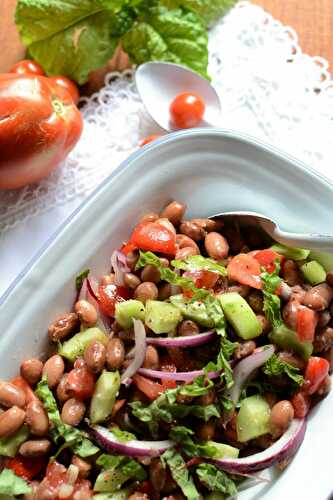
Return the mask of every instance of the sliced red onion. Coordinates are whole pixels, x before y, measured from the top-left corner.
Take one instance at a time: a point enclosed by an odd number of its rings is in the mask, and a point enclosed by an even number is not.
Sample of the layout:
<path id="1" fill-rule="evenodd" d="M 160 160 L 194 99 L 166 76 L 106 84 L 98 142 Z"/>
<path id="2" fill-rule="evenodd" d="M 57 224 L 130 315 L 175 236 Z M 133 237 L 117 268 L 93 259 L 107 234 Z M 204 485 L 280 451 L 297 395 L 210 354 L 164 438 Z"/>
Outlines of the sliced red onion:
<path id="1" fill-rule="evenodd" d="M 86 279 L 87 292 L 86 297 L 89 302 L 96 308 L 98 315 L 96 326 L 104 330 L 112 337 L 114 332 L 111 327 L 110 318 L 101 311 L 99 306 L 98 291 L 98 283 L 95 278 L 91 277 Z"/>
<path id="2" fill-rule="evenodd" d="M 127 264 L 126 256 L 121 252 L 119 250 L 115 250 L 112 255 L 111 258 L 111 265 L 114 271 L 115 275 L 115 284 L 118 286 L 123 286 L 125 285 L 124 280 L 124 273 L 130 272 L 130 270 Z"/>
<path id="3" fill-rule="evenodd" d="M 204 370 L 198 370 L 187 372 L 173 372 L 153 370 L 144 368 L 138 369 L 138 373 L 149 378 L 153 378 L 178 381 L 192 381 L 195 377 L 201 376 L 205 374 Z M 208 372 L 207 376 L 211 379 L 216 378 L 220 376 L 223 370 L 220 370 L 215 372 Z"/>
<path id="4" fill-rule="evenodd" d="M 294 456 L 301 444 L 304 438 L 306 427 L 306 419 L 294 419 L 285 433 L 271 446 L 263 451 L 247 457 L 235 459 L 214 459 L 213 462 L 224 470 L 231 473 L 249 473 L 265 469 Z"/>
<path id="5" fill-rule="evenodd" d="M 146 346 L 146 333 L 144 325 L 141 320 L 133 319 L 135 340 L 135 350 L 134 357 L 130 364 L 126 369 L 121 376 L 122 383 L 126 383 L 126 381 L 136 373 L 143 363 L 145 358 Z"/>
<path id="6" fill-rule="evenodd" d="M 210 342 L 216 338 L 216 333 L 211 331 L 203 333 L 189 336 L 167 337 L 161 337 L 163 338 L 155 337 L 148 337 L 146 340 L 147 344 L 160 346 L 163 347 L 193 347 L 201 345 Z"/>
<path id="7" fill-rule="evenodd" d="M 144 441 L 132 440 L 124 442 L 119 441 L 111 431 L 99 425 L 96 425 L 92 427 L 96 440 L 106 451 L 111 452 L 115 451 L 121 454 L 133 457 L 144 456 L 159 456 L 166 450 L 174 446 L 174 442 L 170 440 L 156 441 Z"/>
<path id="8" fill-rule="evenodd" d="M 86 279 L 87 284 L 87 288 L 90 295 L 97 303 L 99 303 L 98 294 L 98 283 L 96 279 L 92 277 Z"/>

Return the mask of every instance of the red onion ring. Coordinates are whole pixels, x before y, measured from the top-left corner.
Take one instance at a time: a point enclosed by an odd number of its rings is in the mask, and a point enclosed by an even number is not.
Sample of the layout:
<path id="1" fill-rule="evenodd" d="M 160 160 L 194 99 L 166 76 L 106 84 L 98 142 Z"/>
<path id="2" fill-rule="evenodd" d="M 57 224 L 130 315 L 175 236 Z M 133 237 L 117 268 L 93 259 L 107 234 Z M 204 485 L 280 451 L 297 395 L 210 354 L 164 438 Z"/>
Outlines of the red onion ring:
<path id="1" fill-rule="evenodd" d="M 111 259 L 111 265 L 114 271 L 115 275 L 115 284 L 118 286 L 123 286 L 125 285 L 124 280 L 124 274 L 128 272 L 130 272 L 130 270 L 127 264 L 126 256 L 121 252 L 119 250 L 115 250 L 112 254 Z"/>
<path id="2" fill-rule="evenodd" d="M 146 333 L 144 325 L 141 320 L 133 319 L 135 340 L 135 348 L 134 357 L 130 364 L 126 369 L 121 376 L 121 381 L 124 385 L 129 378 L 133 376 L 138 370 L 144 362 L 146 349 Z"/>
<path id="3" fill-rule="evenodd" d="M 149 378 L 153 378 L 169 380 L 180 381 L 192 381 L 195 377 L 201 376 L 205 374 L 204 370 L 198 370 L 187 372 L 172 372 L 153 370 L 144 368 L 140 368 L 136 371 L 140 374 Z M 223 370 L 220 370 L 215 372 L 208 372 L 208 378 L 212 379 L 216 378 L 220 376 Z"/>
<path id="4" fill-rule="evenodd" d="M 155 337 L 148 337 L 146 340 L 148 345 L 155 345 L 163 347 L 193 347 L 201 345 L 210 342 L 216 338 L 216 333 L 212 331 L 208 331 L 203 333 L 189 336 L 169 337 L 161 337 L 163 338 Z"/>

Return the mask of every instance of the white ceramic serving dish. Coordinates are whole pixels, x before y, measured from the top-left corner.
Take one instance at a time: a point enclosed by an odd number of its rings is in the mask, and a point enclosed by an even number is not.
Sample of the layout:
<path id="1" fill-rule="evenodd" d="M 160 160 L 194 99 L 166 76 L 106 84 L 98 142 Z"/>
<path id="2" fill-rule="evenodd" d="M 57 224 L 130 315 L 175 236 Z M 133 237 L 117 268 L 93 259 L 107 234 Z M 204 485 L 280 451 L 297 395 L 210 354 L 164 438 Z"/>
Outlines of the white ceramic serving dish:
<path id="1" fill-rule="evenodd" d="M 132 227 L 144 213 L 161 209 L 169 200 L 175 199 L 188 203 L 188 217 L 202 217 L 224 210 L 251 210 L 272 216 L 286 230 L 330 233 L 331 227 L 331 215 L 333 211 L 333 187 L 328 181 L 297 161 L 269 146 L 240 134 L 221 130 L 206 129 L 181 132 L 167 136 L 136 152 L 111 175 L 67 221 L 17 279 L 0 300 L 0 345 L 1 359 L 0 376 L 7 379 L 15 374 L 22 359 L 45 352 L 47 345 L 46 329 L 50 321 L 71 307 L 74 297 L 74 276 L 88 266 L 97 275 L 109 269 L 111 252 L 127 238 Z M 333 398 L 331 393 L 316 409 L 310 419 L 304 443 L 291 465 L 272 483 L 245 491 L 239 495 L 239 499 L 295 500 L 326 500 L 332 490 L 331 464 L 333 435 L 332 417 L 333 411 Z"/>

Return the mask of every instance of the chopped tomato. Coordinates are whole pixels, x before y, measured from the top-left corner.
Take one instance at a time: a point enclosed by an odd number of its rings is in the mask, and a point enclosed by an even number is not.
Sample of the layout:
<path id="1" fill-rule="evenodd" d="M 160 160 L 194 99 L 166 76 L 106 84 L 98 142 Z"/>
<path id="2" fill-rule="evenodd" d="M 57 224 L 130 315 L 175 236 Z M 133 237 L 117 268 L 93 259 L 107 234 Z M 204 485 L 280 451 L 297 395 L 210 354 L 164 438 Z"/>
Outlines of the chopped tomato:
<path id="1" fill-rule="evenodd" d="M 58 487 L 62 484 L 67 482 L 67 471 L 65 467 L 61 464 L 55 461 L 50 461 L 47 467 L 46 473 L 45 477 L 50 485 L 50 486 L 54 487 Z"/>
<path id="2" fill-rule="evenodd" d="M 311 309 L 305 306 L 299 305 L 297 310 L 296 323 L 296 330 L 298 336 L 301 341 L 308 341 L 313 342 L 315 334 L 315 330 L 317 325 L 318 319 L 318 314 Z"/>
<path id="3" fill-rule="evenodd" d="M 40 473 L 47 463 L 45 457 L 28 458 L 18 455 L 13 458 L 7 458 L 5 462 L 5 467 L 10 469 L 18 476 L 27 480 L 31 480 Z"/>
<path id="4" fill-rule="evenodd" d="M 68 373 L 67 380 L 67 385 L 68 391 L 72 397 L 82 400 L 86 399 L 92 396 L 95 387 L 95 383 L 93 375 L 87 368 L 84 367 L 80 368 L 74 368 Z"/>
<path id="5" fill-rule="evenodd" d="M 198 288 L 203 288 L 210 289 L 214 287 L 219 278 L 219 274 L 218 273 L 206 270 L 194 270 L 192 271 L 187 271 L 182 275 L 185 277 L 189 277 L 194 281 L 194 285 Z"/>
<path id="6" fill-rule="evenodd" d="M 305 372 L 305 385 L 307 394 L 311 395 L 315 393 L 328 374 L 330 365 L 328 361 L 323 358 L 314 356 L 309 358 Z"/>
<path id="7" fill-rule="evenodd" d="M 167 389 L 162 385 L 149 379 L 138 374 L 135 374 L 132 378 L 138 389 L 146 395 L 149 399 L 153 400 L 155 399 L 162 393 Z"/>
<path id="8" fill-rule="evenodd" d="M 45 478 L 43 479 L 42 484 L 46 490 L 52 492 L 52 496 L 55 500 L 59 500 L 64 497 L 58 497 L 60 487 L 63 485 L 69 485 L 70 483 L 67 469 L 62 465 L 54 461 L 48 464 Z M 82 498 L 87 499 L 92 498 L 93 493 L 91 489 L 90 481 L 86 480 L 78 479 L 73 486 L 73 492 L 68 496 L 66 496 L 66 500 L 74 500 L 77 498 Z"/>
<path id="9" fill-rule="evenodd" d="M 84 499 L 88 499 L 93 497 L 93 492 L 91 488 L 91 484 L 90 481 L 86 480 L 79 479 L 75 484 L 74 487 L 73 495 L 71 496 L 69 500 L 76 500 L 77 498 Z"/>
<path id="10" fill-rule="evenodd" d="M 103 313 L 109 316 L 113 317 L 115 313 L 115 307 L 116 303 L 122 302 L 130 298 L 130 292 L 124 287 L 119 286 L 112 284 L 100 285 L 98 289 L 98 299 L 99 305 Z"/>
<path id="11" fill-rule="evenodd" d="M 157 222 L 144 222 L 137 225 L 134 229 L 130 239 L 130 242 L 140 249 L 148 251 L 164 253 L 164 254 L 175 255 L 176 251 L 176 237 L 175 233 L 163 225 Z"/>
<path id="12" fill-rule="evenodd" d="M 310 408 L 311 400 L 310 396 L 309 396 L 301 391 L 297 393 L 291 398 L 291 402 L 293 406 L 294 410 L 294 416 L 297 418 L 304 418 L 308 413 Z"/>
<path id="13" fill-rule="evenodd" d="M 132 243 L 128 242 L 128 243 L 123 244 L 122 248 L 119 250 L 125 255 L 126 255 L 131 252 L 135 250 L 137 247 Z"/>
<path id="14" fill-rule="evenodd" d="M 171 372 L 175 372 L 177 371 L 176 366 L 170 361 L 172 360 L 167 360 L 162 361 L 161 367 L 161 371 Z M 177 384 L 175 380 L 173 380 L 161 379 L 161 383 L 164 388 L 167 389 L 171 389 L 176 388 Z"/>
<path id="15" fill-rule="evenodd" d="M 34 401 L 38 401 L 39 400 L 30 386 L 25 380 L 22 376 L 17 376 L 11 380 L 11 383 L 17 387 L 21 388 L 25 393 L 26 397 L 26 402 L 27 404 Z"/>
<path id="16" fill-rule="evenodd" d="M 142 147 L 156 140 L 161 137 L 161 135 L 155 134 L 151 135 L 150 135 L 143 139 L 139 144 L 140 147 Z"/>
<path id="17" fill-rule="evenodd" d="M 170 112 L 171 118 L 174 123 L 177 127 L 182 129 L 195 127 L 200 124 L 203 118 L 205 111 L 205 104 L 202 98 L 199 94 L 191 92 L 186 92 L 176 96 L 176 97 L 172 102 L 170 106 Z"/>
<path id="18" fill-rule="evenodd" d="M 262 266 L 266 268 L 267 272 L 271 273 L 275 270 L 275 266 L 274 261 L 278 259 L 280 260 L 280 263 L 284 258 L 284 257 L 276 252 L 272 250 L 268 249 L 264 249 L 266 250 L 261 250 L 256 252 L 253 256 L 259 263 Z"/>
<path id="19" fill-rule="evenodd" d="M 262 289 L 262 284 L 260 276 L 261 272 L 259 262 L 253 257 L 247 254 L 242 254 L 242 253 L 232 258 L 227 267 L 228 278 L 241 284 L 249 286 L 258 289 Z"/>

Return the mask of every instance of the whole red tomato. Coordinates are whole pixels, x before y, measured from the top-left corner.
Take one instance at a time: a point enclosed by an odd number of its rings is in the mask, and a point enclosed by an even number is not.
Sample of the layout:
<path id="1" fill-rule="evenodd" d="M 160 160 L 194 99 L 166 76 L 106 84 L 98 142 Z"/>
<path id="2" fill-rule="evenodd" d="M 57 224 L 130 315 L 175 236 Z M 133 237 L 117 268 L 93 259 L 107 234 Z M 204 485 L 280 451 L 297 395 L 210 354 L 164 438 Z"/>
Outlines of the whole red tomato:
<path id="1" fill-rule="evenodd" d="M 46 75 L 45 74 L 45 73 L 41 66 L 33 60 L 27 60 L 29 59 L 25 60 L 22 60 L 13 65 L 9 71 L 9 73 L 15 73 L 21 75 L 32 74 L 42 76 Z"/>
<path id="2" fill-rule="evenodd" d="M 47 77 L 32 75 L 2 74 L 0 78 L 0 189 L 9 189 L 18 188 L 37 181 L 48 175 L 66 157 L 76 144 L 82 132 L 83 122 L 80 113 L 67 90 L 54 86 Z"/>
<path id="3" fill-rule="evenodd" d="M 71 80 L 65 76 L 57 76 L 53 77 L 50 77 L 50 79 L 55 86 L 59 86 L 67 90 L 70 94 L 75 104 L 77 104 L 80 96 L 78 88 L 76 84 Z"/>

